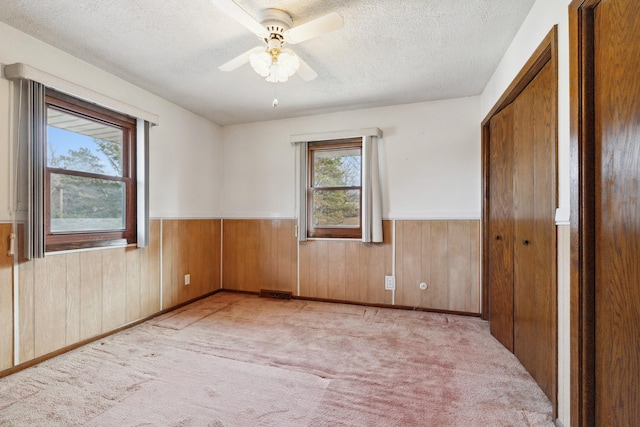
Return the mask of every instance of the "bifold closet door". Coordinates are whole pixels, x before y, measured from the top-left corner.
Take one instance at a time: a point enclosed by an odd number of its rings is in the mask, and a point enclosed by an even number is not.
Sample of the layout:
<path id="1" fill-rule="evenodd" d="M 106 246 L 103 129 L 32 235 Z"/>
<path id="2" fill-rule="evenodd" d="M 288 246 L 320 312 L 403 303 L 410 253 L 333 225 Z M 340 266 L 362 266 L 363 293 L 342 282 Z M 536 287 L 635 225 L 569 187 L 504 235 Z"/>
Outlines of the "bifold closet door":
<path id="1" fill-rule="evenodd" d="M 514 338 L 513 352 L 535 379 L 550 399 L 554 402 L 556 390 L 556 350 L 557 344 L 556 321 L 556 241 L 555 220 L 556 194 L 555 169 L 556 125 L 556 106 L 552 66 L 549 62 L 513 103 L 514 143 L 513 151 L 514 261 L 514 308 L 513 312 Z"/>
<path id="2" fill-rule="evenodd" d="M 490 126 L 490 190 L 491 198 L 489 220 L 490 227 L 489 262 L 490 306 L 490 329 L 493 336 L 512 352 L 513 350 L 513 239 L 513 126 L 513 106 L 509 105 L 491 119 Z"/>

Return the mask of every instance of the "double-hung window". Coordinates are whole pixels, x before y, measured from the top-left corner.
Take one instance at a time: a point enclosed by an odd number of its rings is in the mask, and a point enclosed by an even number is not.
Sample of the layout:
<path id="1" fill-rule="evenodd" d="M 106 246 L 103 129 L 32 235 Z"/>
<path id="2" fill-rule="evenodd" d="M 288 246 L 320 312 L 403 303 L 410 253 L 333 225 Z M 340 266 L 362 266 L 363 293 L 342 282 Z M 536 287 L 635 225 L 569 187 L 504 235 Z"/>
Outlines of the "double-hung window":
<path id="1" fill-rule="evenodd" d="M 61 250 L 132 243 L 136 241 L 136 120 L 132 118 L 48 89 L 45 96 L 46 128 L 44 205 L 45 235 L 45 246 L 47 251 Z"/>
<path id="2" fill-rule="evenodd" d="M 365 243 L 383 243 L 382 224 L 382 204 L 378 152 L 378 144 L 383 132 L 377 128 L 363 129 L 292 135 L 291 142 L 296 148 L 297 216 L 297 239 L 301 242 L 311 239 L 339 238 L 358 239 Z"/>
<path id="3" fill-rule="evenodd" d="M 308 149 L 307 216 L 307 236 L 311 238 L 362 238 L 362 138 L 354 138 L 332 142 L 322 141 L 314 143 L 309 143 Z"/>

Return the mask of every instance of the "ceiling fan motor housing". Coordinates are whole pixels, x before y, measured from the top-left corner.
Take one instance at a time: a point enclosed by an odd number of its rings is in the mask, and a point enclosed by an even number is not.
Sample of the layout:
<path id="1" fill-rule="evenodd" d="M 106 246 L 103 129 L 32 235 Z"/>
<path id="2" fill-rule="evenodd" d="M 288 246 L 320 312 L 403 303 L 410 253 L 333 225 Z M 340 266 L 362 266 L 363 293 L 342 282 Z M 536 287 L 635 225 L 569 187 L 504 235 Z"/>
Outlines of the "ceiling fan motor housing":
<path id="1" fill-rule="evenodd" d="M 269 8 L 262 11 L 260 17 L 261 24 L 265 26 L 269 34 L 265 39 L 265 42 L 271 46 L 271 40 L 278 40 L 280 46 L 284 41 L 284 32 L 291 28 L 293 25 L 292 19 L 288 13 L 278 9 Z"/>

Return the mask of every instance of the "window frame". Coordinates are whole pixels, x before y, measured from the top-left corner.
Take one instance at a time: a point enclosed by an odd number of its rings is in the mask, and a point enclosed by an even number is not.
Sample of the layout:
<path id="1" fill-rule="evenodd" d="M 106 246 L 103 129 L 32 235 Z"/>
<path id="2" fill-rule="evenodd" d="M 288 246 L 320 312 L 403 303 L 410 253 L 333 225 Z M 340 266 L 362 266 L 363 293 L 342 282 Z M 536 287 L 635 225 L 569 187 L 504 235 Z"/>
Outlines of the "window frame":
<path id="1" fill-rule="evenodd" d="M 363 170 L 361 161 L 360 176 L 360 186 L 315 187 L 313 182 L 314 172 L 314 167 L 313 154 L 317 151 L 325 151 L 354 148 L 360 149 L 360 158 L 363 159 L 363 143 L 362 138 L 349 138 L 343 139 L 309 142 L 307 148 L 307 175 L 306 179 L 307 205 L 307 238 L 329 238 L 362 239 L 363 205 L 362 206 L 363 195 Z M 331 191 L 359 190 L 359 208 L 358 227 L 314 227 L 313 222 L 313 194 L 315 190 Z"/>
<path id="2" fill-rule="evenodd" d="M 47 120 L 49 108 L 88 120 L 121 129 L 123 133 L 122 150 L 122 173 L 121 177 L 49 167 L 46 154 L 43 166 L 45 174 L 44 197 L 45 252 L 123 245 L 136 243 L 137 236 L 136 163 L 136 119 L 47 88 L 45 92 L 45 103 L 44 128 L 47 129 Z M 51 173 L 87 178 L 93 178 L 125 183 L 124 211 L 125 225 L 124 229 L 112 230 L 57 232 L 51 232 Z M 48 139 L 45 131 L 44 152 L 48 153 Z"/>

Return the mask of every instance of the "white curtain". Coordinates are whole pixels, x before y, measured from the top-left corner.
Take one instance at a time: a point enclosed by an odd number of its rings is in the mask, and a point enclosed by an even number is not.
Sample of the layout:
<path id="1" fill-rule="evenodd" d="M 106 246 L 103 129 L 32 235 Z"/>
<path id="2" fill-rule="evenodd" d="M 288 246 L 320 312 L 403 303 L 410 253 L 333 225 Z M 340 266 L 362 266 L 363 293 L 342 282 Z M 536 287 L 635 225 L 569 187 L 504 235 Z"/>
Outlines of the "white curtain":
<path id="1" fill-rule="evenodd" d="M 378 140 L 377 136 L 363 136 L 363 151 L 362 155 L 363 173 L 363 190 L 362 241 L 376 243 L 383 242 L 382 225 L 382 205 L 381 190 L 379 172 Z"/>
<path id="2" fill-rule="evenodd" d="M 307 241 L 306 231 L 307 227 L 307 186 L 308 160 L 307 151 L 309 142 L 326 141 L 358 137 L 362 138 L 363 147 L 362 154 L 363 175 L 362 180 L 362 241 L 375 243 L 383 242 L 382 227 L 382 204 L 378 149 L 379 140 L 382 136 L 382 131 L 377 128 L 370 128 L 357 130 L 295 135 L 291 136 L 291 141 L 296 147 L 296 154 L 297 170 L 296 177 L 298 193 L 297 198 L 298 232 L 298 241 Z"/>
<path id="3" fill-rule="evenodd" d="M 298 218 L 297 233 L 298 241 L 307 241 L 307 188 L 308 158 L 307 154 L 308 146 L 308 142 L 304 141 L 296 143 L 297 175 L 296 179 L 298 192 L 297 202 L 298 206 L 297 208 Z"/>
<path id="4" fill-rule="evenodd" d="M 149 139 L 150 123 L 138 117 L 137 122 L 136 149 L 136 170 L 137 186 L 136 190 L 137 216 L 137 247 L 145 247 L 149 246 L 150 235 L 149 206 L 149 193 L 148 189 L 149 181 Z"/>

